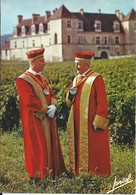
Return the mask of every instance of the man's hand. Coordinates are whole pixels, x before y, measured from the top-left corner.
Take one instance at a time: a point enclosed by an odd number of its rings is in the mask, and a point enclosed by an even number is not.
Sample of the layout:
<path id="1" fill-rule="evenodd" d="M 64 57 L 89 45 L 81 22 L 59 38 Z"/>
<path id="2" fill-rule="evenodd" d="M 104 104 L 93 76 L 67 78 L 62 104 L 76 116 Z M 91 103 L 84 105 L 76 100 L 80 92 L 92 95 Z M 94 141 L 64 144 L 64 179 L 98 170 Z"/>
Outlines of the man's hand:
<path id="1" fill-rule="evenodd" d="M 47 113 L 50 118 L 53 118 L 55 114 L 56 110 L 57 109 L 55 105 L 50 105 L 49 104 Z"/>
<path id="2" fill-rule="evenodd" d="M 70 88 L 69 91 L 71 95 L 75 95 L 77 91 L 77 88 Z"/>

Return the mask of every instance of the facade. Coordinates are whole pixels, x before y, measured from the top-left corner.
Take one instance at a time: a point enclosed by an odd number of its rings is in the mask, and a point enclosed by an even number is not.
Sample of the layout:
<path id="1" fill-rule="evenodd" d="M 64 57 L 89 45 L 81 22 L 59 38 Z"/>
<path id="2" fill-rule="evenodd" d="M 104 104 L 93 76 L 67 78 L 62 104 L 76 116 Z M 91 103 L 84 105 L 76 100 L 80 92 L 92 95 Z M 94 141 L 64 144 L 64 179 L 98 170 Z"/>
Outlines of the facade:
<path id="1" fill-rule="evenodd" d="M 2 59 L 8 59 L 27 60 L 26 53 L 29 50 L 44 47 L 46 52 L 45 53 L 46 61 L 50 62 L 54 61 L 58 61 L 73 60 L 74 58 L 73 52 L 78 51 L 94 51 L 95 55 L 95 58 L 107 58 L 116 56 L 129 55 L 136 55 L 136 12 L 133 8 L 129 14 L 125 16 L 117 10 L 115 14 L 91 13 L 87 13 L 81 8 L 80 12 L 74 13 L 70 12 L 63 4 L 59 9 L 54 10 L 52 15 L 49 11 L 45 11 L 45 16 L 41 16 L 38 14 L 33 14 L 31 19 L 23 19 L 23 16 L 19 15 L 18 18 L 18 23 L 13 32 L 9 42 L 9 47 L 5 47 L 5 44 L 1 49 L 1 55 Z"/>

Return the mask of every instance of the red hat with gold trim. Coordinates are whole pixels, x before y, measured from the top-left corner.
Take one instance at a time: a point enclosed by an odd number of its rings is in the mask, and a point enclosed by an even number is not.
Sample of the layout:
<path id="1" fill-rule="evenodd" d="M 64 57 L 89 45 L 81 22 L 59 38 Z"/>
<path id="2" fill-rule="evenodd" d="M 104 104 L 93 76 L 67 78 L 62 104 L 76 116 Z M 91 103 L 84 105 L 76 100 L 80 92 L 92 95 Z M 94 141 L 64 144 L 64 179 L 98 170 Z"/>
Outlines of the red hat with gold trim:
<path id="1" fill-rule="evenodd" d="M 37 58 L 42 57 L 45 49 L 44 48 L 40 48 L 40 49 L 33 50 L 26 52 L 27 57 L 29 61 L 31 61 Z"/>
<path id="2" fill-rule="evenodd" d="M 75 60 L 76 61 L 81 60 L 90 61 L 93 56 L 94 56 L 94 52 L 74 52 Z"/>

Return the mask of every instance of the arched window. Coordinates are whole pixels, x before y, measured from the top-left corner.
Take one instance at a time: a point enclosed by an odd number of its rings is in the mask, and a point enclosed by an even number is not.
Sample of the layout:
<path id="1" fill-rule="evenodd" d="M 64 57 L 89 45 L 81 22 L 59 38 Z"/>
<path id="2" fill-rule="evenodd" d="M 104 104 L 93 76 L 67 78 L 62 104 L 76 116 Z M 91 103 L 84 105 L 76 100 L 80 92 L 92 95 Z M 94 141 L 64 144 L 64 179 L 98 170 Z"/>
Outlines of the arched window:
<path id="1" fill-rule="evenodd" d="M 57 44 L 58 40 L 57 42 L 57 33 L 55 33 L 54 36 L 54 44 Z"/>

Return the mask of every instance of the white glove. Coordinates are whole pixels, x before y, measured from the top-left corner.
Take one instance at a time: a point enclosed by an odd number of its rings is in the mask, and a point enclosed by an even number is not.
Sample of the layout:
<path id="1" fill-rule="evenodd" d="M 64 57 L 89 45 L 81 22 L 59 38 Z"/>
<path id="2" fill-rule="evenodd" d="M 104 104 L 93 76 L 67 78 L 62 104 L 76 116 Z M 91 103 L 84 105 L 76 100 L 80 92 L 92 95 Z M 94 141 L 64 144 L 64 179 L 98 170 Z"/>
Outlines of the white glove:
<path id="1" fill-rule="evenodd" d="M 57 109 L 55 105 L 50 105 L 49 104 L 47 113 L 50 118 L 53 118 L 55 114 L 56 110 Z"/>
<path id="2" fill-rule="evenodd" d="M 77 91 L 77 88 L 73 87 L 75 88 L 70 88 L 69 91 L 71 95 L 75 95 Z"/>

